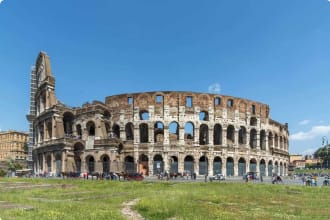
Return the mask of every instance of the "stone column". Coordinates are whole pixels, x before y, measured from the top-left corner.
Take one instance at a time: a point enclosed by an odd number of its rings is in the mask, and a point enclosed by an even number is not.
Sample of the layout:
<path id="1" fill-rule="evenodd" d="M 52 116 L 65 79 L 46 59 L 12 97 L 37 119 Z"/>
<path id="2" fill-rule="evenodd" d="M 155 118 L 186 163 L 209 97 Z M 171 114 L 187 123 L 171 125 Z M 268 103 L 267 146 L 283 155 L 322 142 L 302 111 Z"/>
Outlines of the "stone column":
<path id="1" fill-rule="evenodd" d="M 211 154 L 208 158 L 208 175 L 210 176 L 214 175 L 213 172 L 213 158 L 211 158 Z"/>
<path id="2" fill-rule="evenodd" d="M 226 147 L 227 147 L 227 128 L 223 128 L 222 131 L 222 145 Z"/>

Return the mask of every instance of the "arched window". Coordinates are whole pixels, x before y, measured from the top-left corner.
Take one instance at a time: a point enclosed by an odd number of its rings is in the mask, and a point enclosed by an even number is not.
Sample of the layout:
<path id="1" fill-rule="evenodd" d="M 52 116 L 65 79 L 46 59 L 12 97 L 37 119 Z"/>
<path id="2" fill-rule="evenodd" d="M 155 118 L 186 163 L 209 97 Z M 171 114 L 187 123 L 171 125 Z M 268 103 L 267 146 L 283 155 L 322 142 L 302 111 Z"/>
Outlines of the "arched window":
<path id="1" fill-rule="evenodd" d="M 203 121 L 209 121 L 209 115 L 207 111 L 201 111 L 199 117 L 200 120 Z"/>
<path id="2" fill-rule="evenodd" d="M 250 147 L 252 148 L 256 148 L 257 146 L 257 131 L 254 129 L 253 128 L 250 132 Z"/>
<path id="3" fill-rule="evenodd" d="M 139 125 L 140 137 L 140 143 L 148 143 L 148 125 L 145 123 L 143 123 Z"/>
<path id="4" fill-rule="evenodd" d="M 113 138 L 120 138 L 120 129 L 119 125 L 115 124 L 114 124 L 112 128 L 113 132 Z"/>
<path id="5" fill-rule="evenodd" d="M 257 118 L 255 117 L 251 117 L 250 122 L 250 126 L 257 126 Z"/>
<path id="6" fill-rule="evenodd" d="M 193 140 L 194 138 L 194 124 L 191 122 L 187 122 L 185 125 L 184 129 L 185 135 L 184 133 L 185 140 Z"/>
<path id="7" fill-rule="evenodd" d="M 63 115 L 63 120 L 64 134 L 67 136 L 72 135 L 73 132 L 72 132 L 74 116 L 71 112 L 65 112 Z"/>
<path id="8" fill-rule="evenodd" d="M 179 140 L 179 124 L 176 122 L 174 121 L 169 124 L 169 129 L 170 141 L 174 141 Z"/>
<path id="9" fill-rule="evenodd" d="M 214 128 L 214 132 L 213 137 L 214 145 L 222 145 L 222 126 L 219 124 L 215 124 Z"/>
<path id="10" fill-rule="evenodd" d="M 86 125 L 87 130 L 88 134 L 88 136 L 95 136 L 95 123 L 93 121 L 89 121 Z"/>
<path id="11" fill-rule="evenodd" d="M 235 130 L 233 125 L 228 125 L 227 130 L 227 144 L 231 146 L 234 144 L 235 138 Z"/>
<path id="12" fill-rule="evenodd" d="M 200 124 L 200 129 L 199 144 L 201 145 L 205 145 L 209 143 L 208 132 L 208 126 L 206 124 L 202 124 L 201 126 Z"/>
<path id="13" fill-rule="evenodd" d="M 247 139 L 246 134 L 246 128 L 243 126 L 241 126 L 239 130 L 239 144 L 241 145 L 245 145 L 247 143 L 246 140 Z"/>
<path id="14" fill-rule="evenodd" d="M 133 123 L 130 122 L 126 124 L 125 129 L 126 136 L 126 140 L 133 140 L 134 138 L 134 127 Z"/>
<path id="15" fill-rule="evenodd" d="M 260 146 L 261 150 L 266 150 L 266 134 L 265 130 L 261 130 L 260 135 Z"/>
<path id="16" fill-rule="evenodd" d="M 149 120 L 149 112 L 145 110 L 141 110 L 140 113 L 140 120 Z"/>
<path id="17" fill-rule="evenodd" d="M 164 139 L 164 126 L 162 122 L 156 122 L 154 126 L 154 142 L 159 143 L 163 143 Z"/>

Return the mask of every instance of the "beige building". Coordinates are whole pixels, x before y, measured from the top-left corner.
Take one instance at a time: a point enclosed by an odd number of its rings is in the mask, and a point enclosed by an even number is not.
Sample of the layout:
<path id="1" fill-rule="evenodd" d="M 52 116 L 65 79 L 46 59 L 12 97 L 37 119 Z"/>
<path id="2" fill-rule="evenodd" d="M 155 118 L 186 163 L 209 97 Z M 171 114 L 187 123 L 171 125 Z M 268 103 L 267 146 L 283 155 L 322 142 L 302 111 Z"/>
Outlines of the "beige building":
<path id="1" fill-rule="evenodd" d="M 11 158 L 17 160 L 26 160 L 27 155 L 25 151 L 24 150 L 24 145 L 29 142 L 28 141 L 28 135 L 27 133 L 10 130 L 5 132 L 0 132 L 0 161 L 2 161 Z"/>
<path id="2" fill-rule="evenodd" d="M 62 104 L 55 96 L 55 80 L 52 74 L 49 57 L 41 51 L 31 74 L 31 109 L 28 117 L 30 124 L 30 143 L 33 149 L 34 166 L 35 172 L 53 172 L 58 174 L 62 172 L 98 172 L 105 173 L 113 171 L 138 172 L 147 175 L 154 175 L 160 172 L 167 171 L 173 173 L 194 172 L 198 175 L 222 173 L 228 176 L 241 176 L 249 171 L 256 171 L 265 176 L 274 174 L 286 175 L 289 161 L 288 125 L 277 122 L 271 119 L 269 114 L 270 110 L 268 105 L 236 97 L 203 93 L 168 91 L 162 91 L 138 93 L 130 93 L 105 97 L 105 102 L 97 101 L 73 108 Z"/>

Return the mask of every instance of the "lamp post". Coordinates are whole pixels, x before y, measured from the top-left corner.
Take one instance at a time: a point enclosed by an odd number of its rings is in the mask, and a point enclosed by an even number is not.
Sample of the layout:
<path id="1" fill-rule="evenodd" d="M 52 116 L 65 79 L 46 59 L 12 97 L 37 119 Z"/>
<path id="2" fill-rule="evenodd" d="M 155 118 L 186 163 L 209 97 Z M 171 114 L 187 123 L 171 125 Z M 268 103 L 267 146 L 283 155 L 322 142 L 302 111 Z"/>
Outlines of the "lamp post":
<path id="1" fill-rule="evenodd" d="M 329 152 L 328 139 L 326 136 L 323 136 L 322 139 L 322 144 L 324 147 L 324 144 L 327 150 L 327 170 L 329 167 L 329 157 L 328 159 L 329 155 Z M 326 142 L 326 146 L 325 144 Z"/>

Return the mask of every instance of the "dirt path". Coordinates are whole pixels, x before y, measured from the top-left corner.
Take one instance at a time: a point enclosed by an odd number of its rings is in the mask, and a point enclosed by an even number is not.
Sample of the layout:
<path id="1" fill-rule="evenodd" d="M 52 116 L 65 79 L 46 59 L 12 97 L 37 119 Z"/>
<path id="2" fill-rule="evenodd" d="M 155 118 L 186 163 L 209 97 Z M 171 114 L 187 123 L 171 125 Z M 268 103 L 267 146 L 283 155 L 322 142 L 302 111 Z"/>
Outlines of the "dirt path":
<path id="1" fill-rule="evenodd" d="M 122 207 L 121 213 L 126 217 L 128 218 L 126 219 L 135 220 L 145 220 L 139 213 L 134 210 L 131 209 L 131 207 L 135 205 L 139 200 L 138 199 L 134 199 L 134 200 L 128 202 L 124 202 L 123 205 L 123 209 Z"/>

